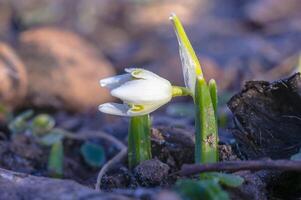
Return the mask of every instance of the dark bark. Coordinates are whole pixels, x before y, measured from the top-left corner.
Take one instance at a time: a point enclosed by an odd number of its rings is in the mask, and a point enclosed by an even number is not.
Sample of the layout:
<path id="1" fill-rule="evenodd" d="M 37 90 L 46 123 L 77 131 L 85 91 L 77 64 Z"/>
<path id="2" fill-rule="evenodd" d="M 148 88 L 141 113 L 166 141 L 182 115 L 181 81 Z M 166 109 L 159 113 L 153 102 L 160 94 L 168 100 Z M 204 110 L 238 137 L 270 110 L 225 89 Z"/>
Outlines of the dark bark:
<path id="1" fill-rule="evenodd" d="M 232 97 L 228 104 L 229 107 L 235 118 L 236 129 L 232 132 L 239 145 L 241 152 L 249 159 L 256 159 L 265 157 L 269 157 L 273 159 L 281 159 L 288 158 L 293 154 L 298 152 L 301 146 L 301 80 L 300 73 L 297 73 L 288 78 L 271 83 L 263 81 L 250 81 L 246 83 L 244 89 L 239 93 Z"/>
<path id="2" fill-rule="evenodd" d="M 292 171 L 297 171 L 301 172 L 301 161 L 279 160 L 254 160 L 252 161 L 230 161 L 208 164 L 196 164 L 184 165 L 181 170 L 180 173 L 182 175 L 189 175 L 196 174 L 204 172 L 217 171 L 223 171 L 232 172 L 246 170 L 256 171 L 263 170 L 271 170 Z"/>

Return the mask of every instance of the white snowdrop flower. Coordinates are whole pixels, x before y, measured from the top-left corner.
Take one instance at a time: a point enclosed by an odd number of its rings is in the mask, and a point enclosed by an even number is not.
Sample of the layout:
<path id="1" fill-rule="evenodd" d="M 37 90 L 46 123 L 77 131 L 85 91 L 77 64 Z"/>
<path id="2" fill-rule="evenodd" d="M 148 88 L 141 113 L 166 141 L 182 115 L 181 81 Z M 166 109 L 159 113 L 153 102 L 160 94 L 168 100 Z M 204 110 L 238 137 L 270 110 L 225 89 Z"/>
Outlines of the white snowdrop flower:
<path id="1" fill-rule="evenodd" d="M 126 116 L 138 116 L 148 114 L 152 112 L 160 107 L 170 101 L 173 95 L 173 87 L 169 81 L 147 70 L 139 68 L 129 68 L 124 70 L 128 73 L 121 75 L 115 76 L 100 80 L 100 84 L 102 87 L 106 87 L 110 89 L 111 95 L 120 99 L 123 101 L 123 104 L 117 103 L 105 103 L 99 106 L 99 110 L 102 112 L 115 115 Z"/>

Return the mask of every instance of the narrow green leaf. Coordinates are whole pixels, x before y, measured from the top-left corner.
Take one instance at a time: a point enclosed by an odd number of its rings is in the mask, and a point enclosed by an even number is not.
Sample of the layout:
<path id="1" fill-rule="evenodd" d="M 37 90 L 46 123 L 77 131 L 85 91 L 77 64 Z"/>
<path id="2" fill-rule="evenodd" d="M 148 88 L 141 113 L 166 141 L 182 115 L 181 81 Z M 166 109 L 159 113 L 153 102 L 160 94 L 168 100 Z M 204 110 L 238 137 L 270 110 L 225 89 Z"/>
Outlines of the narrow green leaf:
<path id="1" fill-rule="evenodd" d="M 195 123 L 196 131 L 195 160 L 196 163 L 212 163 L 218 161 L 218 154 L 217 141 L 218 133 L 214 111 L 213 104 L 212 104 L 210 92 L 207 83 L 203 77 L 198 77 L 197 80 L 195 90 L 196 88 L 195 95 L 195 106 L 196 112 Z"/>
<path id="2" fill-rule="evenodd" d="M 129 167 L 132 168 L 134 167 L 142 161 L 151 159 L 151 151 L 150 136 L 151 126 L 150 117 L 149 115 L 145 115 L 143 116 L 139 116 L 131 117 L 128 135 L 128 157 Z"/>
<path id="3" fill-rule="evenodd" d="M 217 85 L 214 79 L 210 79 L 209 83 L 208 85 L 211 98 L 211 100 L 213 107 L 215 115 L 216 129 L 217 131 L 218 129 L 218 116 L 217 112 L 218 114 L 217 108 L 218 110 L 218 100 L 217 89 Z M 218 135 L 217 135 L 215 143 L 218 144 Z M 217 150 L 217 157 L 219 156 Z"/>
<path id="4" fill-rule="evenodd" d="M 49 157 L 48 164 L 48 169 L 53 176 L 56 177 L 62 177 L 63 173 L 63 163 L 64 155 L 63 144 L 61 140 L 52 145 Z"/>
<path id="5" fill-rule="evenodd" d="M 222 173 L 216 172 L 211 172 L 209 173 L 205 173 L 205 178 L 210 179 L 216 178 L 220 184 L 230 187 L 237 187 L 243 184 L 244 180 L 243 178 L 237 175 L 231 174 Z"/>
<path id="6" fill-rule="evenodd" d="M 93 167 L 100 167 L 105 161 L 105 153 L 103 147 L 100 145 L 89 142 L 85 142 L 81 147 L 81 153 L 86 163 Z"/>
<path id="7" fill-rule="evenodd" d="M 10 122 L 8 128 L 9 126 L 10 131 L 14 134 L 20 133 L 25 131 L 25 130 L 29 128 L 28 120 L 32 117 L 34 113 L 33 112 L 32 110 L 28 110 L 20 114 L 16 117 Z"/>

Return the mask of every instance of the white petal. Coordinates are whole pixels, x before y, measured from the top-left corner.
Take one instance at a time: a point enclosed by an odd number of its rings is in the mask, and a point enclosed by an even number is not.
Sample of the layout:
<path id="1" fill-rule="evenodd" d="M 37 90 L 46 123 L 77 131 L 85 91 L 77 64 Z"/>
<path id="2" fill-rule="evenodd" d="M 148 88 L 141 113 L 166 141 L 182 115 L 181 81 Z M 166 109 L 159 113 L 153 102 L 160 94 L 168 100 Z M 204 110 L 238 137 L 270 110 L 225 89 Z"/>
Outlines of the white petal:
<path id="1" fill-rule="evenodd" d="M 135 78 L 140 79 L 151 80 L 155 79 L 160 80 L 160 81 L 169 83 L 169 81 L 165 79 L 150 71 L 140 68 L 126 68 L 125 71 L 129 73 Z"/>
<path id="2" fill-rule="evenodd" d="M 104 113 L 115 115 L 124 116 L 130 116 L 127 113 L 130 108 L 130 107 L 125 104 L 111 103 L 104 103 L 106 104 L 102 104 L 99 106 L 99 110 Z"/>
<path id="3" fill-rule="evenodd" d="M 136 111 L 133 109 L 129 109 L 127 113 L 129 117 L 130 116 L 138 116 L 148 114 L 154 111 L 165 104 L 166 103 L 169 101 L 164 102 L 163 100 L 162 102 L 156 103 L 158 104 L 146 105 L 142 105 L 143 107 L 143 109 L 138 111 Z"/>
<path id="4" fill-rule="evenodd" d="M 120 75 L 107 78 L 100 80 L 100 84 L 102 87 L 106 87 L 110 89 L 114 89 L 114 88 L 118 87 L 126 82 L 131 80 L 132 78 L 130 74 L 122 74 L 124 75 Z"/>
<path id="5" fill-rule="evenodd" d="M 162 78 L 160 77 L 154 73 L 150 71 L 140 68 L 126 68 L 125 71 L 129 73 L 134 77 L 140 79 L 147 79 Z"/>
<path id="6" fill-rule="evenodd" d="M 195 71 L 196 67 L 196 64 L 190 56 L 188 51 L 183 44 L 179 41 L 179 50 L 182 66 L 183 73 L 184 77 L 185 86 L 189 88 L 193 94 L 195 91 L 196 75 Z"/>
<path id="7" fill-rule="evenodd" d="M 111 91 L 111 95 L 121 99 L 122 100 L 127 103 L 132 104 L 152 104 L 158 102 L 164 101 L 168 101 L 171 99 L 172 95 L 172 87 L 170 83 L 166 84 L 166 82 L 164 82 L 157 80 L 145 80 L 141 79 L 139 80 L 134 80 L 127 82 L 121 86 Z"/>

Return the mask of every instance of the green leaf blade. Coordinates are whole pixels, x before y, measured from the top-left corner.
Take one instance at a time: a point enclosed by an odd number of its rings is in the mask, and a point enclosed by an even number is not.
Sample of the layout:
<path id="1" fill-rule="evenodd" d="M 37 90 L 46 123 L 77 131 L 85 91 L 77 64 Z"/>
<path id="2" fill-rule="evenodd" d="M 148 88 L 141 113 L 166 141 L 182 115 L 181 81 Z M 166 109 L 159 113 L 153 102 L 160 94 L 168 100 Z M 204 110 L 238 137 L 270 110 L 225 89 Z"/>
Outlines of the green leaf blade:
<path id="1" fill-rule="evenodd" d="M 49 156 L 48 165 L 48 169 L 53 176 L 56 177 L 62 177 L 63 175 L 63 168 L 64 150 L 62 141 L 58 141 L 58 142 L 53 144 L 51 148 L 51 150 Z"/>
<path id="2" fill-rule="evenodd" d="M 196 136 L 195 159 L 195 163 L 211 163 L 218 162 L 218 153 L 217 142 L 218 132 L 216 124 L 215 114 L 210 93 L 207 83 L 203 77 L 198 77 L 197 80 L 195 90 L 196 88 L 195 95 L 195 99 L 196 119 L 195 123 L 196 131 Z"/>

